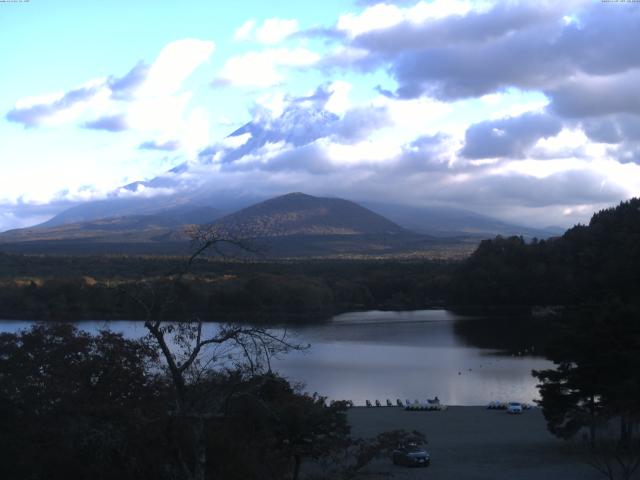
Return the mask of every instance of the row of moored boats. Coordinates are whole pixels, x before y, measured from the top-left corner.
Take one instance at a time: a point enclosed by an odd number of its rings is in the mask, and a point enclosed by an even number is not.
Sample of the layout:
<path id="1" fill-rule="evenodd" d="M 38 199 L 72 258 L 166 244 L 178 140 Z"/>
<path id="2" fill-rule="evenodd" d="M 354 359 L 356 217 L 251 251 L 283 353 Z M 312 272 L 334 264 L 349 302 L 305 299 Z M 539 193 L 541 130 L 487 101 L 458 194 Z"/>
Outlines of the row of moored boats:
<path id="1" fill-rule="evenodd" d="M 444 410 L 448 407 L 441 403 L 437 396 L 432 399 L 427 399 L 426 402 L 421 402 L 417 399 L 413 401 L 406 399 L 404 404 L 401 399 L 396 399 L 395 405 L 390 399 L 386 399 L 386 407 L 401 407 L 406 410 L 415 411 L 439 411 Z M 373 403 L 369 400 L 365 400 L 366 407 L 382 407 L 383 405 L 381 401 L 376 399 Z"/>

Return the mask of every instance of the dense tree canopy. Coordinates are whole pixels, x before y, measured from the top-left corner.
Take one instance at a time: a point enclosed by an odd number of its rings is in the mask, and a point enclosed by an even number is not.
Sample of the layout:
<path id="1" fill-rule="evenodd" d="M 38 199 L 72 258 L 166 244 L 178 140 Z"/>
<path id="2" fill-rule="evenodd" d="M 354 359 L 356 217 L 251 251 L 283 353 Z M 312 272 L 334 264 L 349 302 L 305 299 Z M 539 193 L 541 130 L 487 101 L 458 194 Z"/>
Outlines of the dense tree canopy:
<path id="1" fill-rule="evenodd" d="M 186 385 L 191 408 L 178 411 L 176 392 L 160 364 L 155 351 L 144 342 L 130 340 L 108 331 L 92 336 L 67 324 L 36 325 L 21 333 L 0 335 L 0 479 L 62 480 L 92 478 L 99 480 L 150 479 L 154 480 L 184 478 L 184 464 L 194 463 L 191 431 L 195 412 L 202 422 L 207 460 L 203 478 L 222 478 L 230 480 L 300 478 L 306 464 L 330 458 L 348 459 L 347 463 L 332 462 L 335 475 L 350 478 L 375 457 L 387 454 L 393 443 L 408 438 L 423 438 L 418 434 L 393 432 L 367 442 L 351 437 L 346 415 L 347 403 L 337 402 L 327 406 L 323 397 L 303 393 L 273 373 L 255 373 L 246 369 L 222 370 L 202 370 L 199 378 Z"/>
<path id="2" fill-rule="evenodd" d="M 599 428 L 613 418 L 619 418 L 621 422 L 620 441 L 628 441 L 633 425 L 640 421 L 640 324 L 640 307 L 616 303 L 614 304 L 588 305 L 566 311 L 561 322 L 556 327 L 558 331 L 555 341 L 548 350 L 548 357 L 558 365 L 556 369 L 533 372 L 540 381 L 541 406 L 551 432 L 562 438 L 571 438 L 584 427 L 588 427 L 593 442 Z"/>
<path id="3" fill-rule="evenodd" d="M 366 309 L 413 309 L 442 304 L 452 268 L 451 263 L 430 261 L 340 261 L 336 260 L 256 263 L 214 261 L 200 258 L 193 263 L 189 274 L 181 279 L 181 288 L 177 290 L 178 300 L 170 305 L 167 313 L 175 319 L 189 318 L 194 314 L 209 320 L 246 319 L 249 315 L 254 321 L 291 319 L 295 320 L 327 318 L 339 312 Z M 0 317 L 31 320 L 144 319 L 145 312 L 123 292 L 142 280 L 157 290 L 166 289 L 173 282 L 168 272 L 178 270 L 180 263 L 178 258 L 146 257 L 37 257 L 18 255 L 4 255 L 0 253 Z M 105 262 L 112 260 L 111 268 Z"/>
<path id="4" fill-rule="evenodd" d="M 142 343 L 124 339 L 121 335 L 105 331 L 94 337 L 67 324 L 55 324 L 50 326 L 37 325 L 21 334 L 0 334 L 0 454 L 3 458 L 0 466 L 1 478 L 113 478 L 118 475 L 133 478 L 145 471 L 153 472 L 153 463 L 146 462 L 147 442 L 155 443 L 161 436 L 158 430 L 159 401 L 163 390 L 161 381 L 148 370 L 156 361 L 155 352 Z"/>
<path id="5" fill-rule="evenodd" d="M 483 241 L 475 252 L 458 270 L 453 278 L 451 288 L 451 302 L 457 304 L 494 305 L 551 305 L 570 304 L 617 299 L 624 302 L 635 302 L 639 298 L 637 293 L 640 289 L 640 199 L 636 198 L 594 214 L 588 226 L 578 225 L 568 230 L 562 237 L 545 240 L 526 242 L 522 237 L 498 238 Z"/>

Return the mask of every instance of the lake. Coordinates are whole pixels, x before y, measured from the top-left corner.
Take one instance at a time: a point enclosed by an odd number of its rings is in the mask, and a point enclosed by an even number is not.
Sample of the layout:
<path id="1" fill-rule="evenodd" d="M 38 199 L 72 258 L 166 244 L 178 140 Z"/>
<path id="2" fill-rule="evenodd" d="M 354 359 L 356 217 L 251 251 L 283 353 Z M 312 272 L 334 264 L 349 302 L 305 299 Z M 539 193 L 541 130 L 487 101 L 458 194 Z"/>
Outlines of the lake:
<path id="1" fill-rule="evenodd" d="M 326 323 L 287 327 L 287 334 L 292 341 L 312 345 L 307 351 L 294 352 L 273 361 L 274 369 L 294 382 L 304 382 L 306 391 L 319 393 L 331 399 L 350 399 L 360 406 L 367 400 L 406 399 L 423 401 L 437 395 L 443 403 L 451 405 L 483 405 L 493 400 L 530 402 L 538 396 L 536 381 L 531 375 L 531 370 L 550 368 L 553 363 L 535 355 L 540 325 L 531 325 L 524 319 L 505 317 L 494 318 L 461 316 L 445 310 L 424 310 L 405 312 L 382 312 L 376 311 L 349 313 L 336 316 Z M 146 333 L 141 321 L 84 321 L 75 323 L 79 328 L 92 332 L 106 328 L 124 333 L 129 338 L 139 337 Z M 13 332 L 29 326 L 29 322 L 13 321 L 0 321 L 0 331 Z M 217 324 L 210 324 L 207 328 L 215 328 Z"/>

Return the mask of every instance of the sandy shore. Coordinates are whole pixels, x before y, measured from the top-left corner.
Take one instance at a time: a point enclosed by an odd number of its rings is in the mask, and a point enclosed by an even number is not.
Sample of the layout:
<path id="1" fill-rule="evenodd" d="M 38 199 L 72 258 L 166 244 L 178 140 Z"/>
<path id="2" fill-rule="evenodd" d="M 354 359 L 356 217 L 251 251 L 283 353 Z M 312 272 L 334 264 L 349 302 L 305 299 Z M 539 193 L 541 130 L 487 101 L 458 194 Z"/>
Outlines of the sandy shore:
<path id="1" fill-rule="evenodd" d="M 392 465 L 390 460 L 375 462 L 368 470 L 374 474 L 393 474 L 394 478 L 415 478 L 471 480 L 529 480 L 540 479 L 587 480 L 603 478 L 569 445 L 548 433 L 542 413 L 537 409 L 529 410 L 520 415 L 510 415 L 503 411 L 489 410 L 482 407 L 452 407 L 442 412 L 410 412 L 398 407 L 367 408 L 358 407 L 350 409 L 348 414 L 354 436 L 368 438 L 384 431 L 397 429 L 418 430 L 425 434 L 429 442 L 427 446 L 432 458 L 432 464 L 429 468 L 412 469 Z"/>

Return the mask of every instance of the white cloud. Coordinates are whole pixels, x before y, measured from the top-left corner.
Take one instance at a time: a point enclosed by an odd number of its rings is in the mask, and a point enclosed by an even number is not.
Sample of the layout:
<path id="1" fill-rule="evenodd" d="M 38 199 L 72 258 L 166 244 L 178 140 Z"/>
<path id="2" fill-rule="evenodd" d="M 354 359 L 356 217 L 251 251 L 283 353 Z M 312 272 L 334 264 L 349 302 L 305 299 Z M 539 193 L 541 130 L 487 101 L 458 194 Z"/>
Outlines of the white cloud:
<path id="1" fill-rule="evenodd" d="M 447 103 L 427 98 L 422 98 L 407 100 L 403 100 L 395 99 L 384 96 L 378 96 L 373 103 L 374 105 L 386 108 L 392 121 L 394 128 L 394 134 L 400 142 L 409 142 L 416 137 L 427 134 L 434 134 L 441 130 L 445 130 L 449 133 L 455 133 L 459 134 L 462 128 L 444 128 L 443 121 L 447 115 L 453 112 L 454 108 Z"/>
<path id="2" fill-rule="evenodd" d="M 368 165 L 387 162 L 391 161 L 401 153 L 401 147 L 395 139 L 386 135 L 385 137 L 373 140 L 366 140 L 352 144 L 331 143 L 326 145 L 326 149 L 329 157 L 334 164 L 344 166 L 362 165 L 363 164 Z"/>
<path id="3" fill-rule="evenodd" d="M 138 91 L 138 96 L 146 97 L 153 96 L 166 96 L 176 93 L 187 77 L 191 75 L 195 69 L 207 60 L 211 55 L 215 46 L 213 42 L 194 39 L 185 39 L 172 42 L 165 46 L 149 70 L 146 80 Z"/>
<path id="4" fill-rule="evenodd" d="M 263 50 L 259 52 L 251 52 L 231 58 L 226 62 L 221 71 L 217 81 L 237 86 L 266 88 L 281 83 L 285 77 L 281 70 L 282 67 L 296 67 L 309 66 L 318 62 L 320 56 L 316 53 L 304 48 L 289 49 L 285 48 Z"/>
<path id="5" fill-rule="evenodd" d="M 341 115 L 350 107 L 349 94 L 353 87 L 351 84 L 345 81 L 340 80 L 332 83 L 329 87 L 329 91 L 331 92 L 331 96 L 325 105 L 325 109 L 330 112 Z"/>
<path id="6" fill-rule="evenodd" d="M 542 113 L 549 104 L 549 102 L 546 98 L 545 100 L 515 101 L 509 101 L 507 106 L 491 113 L 490 118 L 497 119 L 507 117 L 516 117 L 529 112 L 534 113 Z M 484 96 L 480 98 L 483 99 L 488 96 Z"/>
<path id="7" fill-rule="evenodd" d="M 250 39 L 255 27 L 256 23 L 257 22 L 253 19 L 248 20 L 235 31 L 233 38 L 237 41 L 241 41 Z"/>
<path id="8" fill-rule="evenodd" d="M 430 2 L 422 1 L 411 7 L 405 8 L 385 3 L 380 3 L 365 9 L 361 14 L 348 13 L 341 16 L 337 23 L 337 29 L 346 32 L 349 36 L 354 37 L 371 31 L 390 28 L 404 21 L 415 23 L 422 23 L 429 20 L 435 20 L 454 15 L 464 15 L 473 10 L 479 11 L 486 10 L 489 4 L 488 2 L 477 2 L 473 5 L 470 1 L 458 0 L 434 0 Z"/>
<path id="9" fill-rule="evenodd" d="M 246 166 L 255 167 L 268 164 L 270 160 L 278 155 L 290 150 L 291 146 L 284 141 L 279 141 L 277 142 L 268 142 L 256 150 L 242 157 L 234 162 L 234 168 L 240 167 L 241 168 L 245 168 Z"/>
<path id="10" fill-rule="evenodd" d="M 150 98 L 141 98 L 132 103 L 129 107 L 127 113 L 128 121 L 132 128 L 142 131 L 157 131 L 161 133 L 167 133 L 178 130 L 183 120 L 183 114 L 191 97 L 191 93 L 184 93 L 180 95 Z"/>
<path id="11" fill-rule="evenodd" d="M 261 25 L 257 27 L 257 22 L 253 19 L 248 20 L 235 31 L 233 37 L 237 41 L 244 41 L 253 40 L 265 45 L 274 45 L 281 42 L 293 34 L 299 31 L 299 25 L 297 20 L 291 19 L 270 18 L 263 21 Z"/>
<path id="12" fill-rule="evenodd" d="M 408 9 L 405 13 L 406 18 L 416 23 L 421 23 L 427 20 L 433 20 L 455 15 L 460 16 L 468 14 L 471 10 L 478 11 L 485 11 L 491 6 L 493 2 L 481 1 L 472 2 L 467 0 L 433 0 L 428 2 L 422 1 L 417 4 L 413 7 Z"/>
<path id="13" fill-rule="evenodd" d="M 186 157 L 195 158 L 198 152 L 206 146 L 210 141 L 210 127 L 209 114 L 206 108 L 202 107 L 197 107 L 189 112 L 185 121 L 182 126 L 181 135 L 181 144 L 184 145 Z"/>
<path id="14" fill-rule="evenodd" d="M 247 143 L 252 137 L 251 133 L 247 133 L 249 132 L 239 135 L 229 136 L 224 138 L 220 142 L 224 148 L 232 149 L 234 148 L 238 148 Z"/>
<path id="15" fill-rule="evenodd" d="M 26 126 L 61 126 L 67 124 L 75 124 L 82 127 L 111 132 L 127 131 L 142 135 L 133 145 L 150 144 L 152 138 L 158 146 L 170 141 L 185 155 L 196 156 L 198 149 L 209 143 L 209 127 L 208 112 L 200 107 L 190 107 L 192 92 L 184 90 L 184 83 L 198 67 L 208 60 L 215 47 L 213 42 L 194 39 L 182 39 L 167 44 L 150 66 L 140 63 L 123 77 L 98 78 L 80 85 L 68 91 L 17 100 L 15 108 L 6 116 L 11 120 L 22 123 Z"/>
<path id="16" fill-rule="evenodd" d="M 257 28 L 255 32 L 256 38 L 260 43 L 272 45 L 278 43 L 299 30 L 298 24 L 298 20 L 290 20 L 284 19 L 272 18 L 264 21 L 261 27 Z"/>
<path id="17" fill-rule="evenodd" d="M 100 78 L 92 80 L 67 91 L 35 97 L 24 98 L 17 101 L 14 109 L 7 114 L 7 118 L 30 127 L 60 125 L 77 122 L 81 126 L 113 131 L 119 131 L 131 128 L 142 130 L 163 130 L 169 128 L 174 128 L 190 97 L 188 93 L 179 92 L 185 80 L 192 74 L 194 70 L 209 58 L 214 48 L 213 42 L 193 39 L 184 39 L 167 44 L 150 67 L 140 64 L 122 78 Z M 119 119 L 119 128 L 110 128 L 104 120 L 109 119 Z M 126 96 L 121 96 L 123 91 L 127 92 Z"/>
<path id="18" fill-rule="evenodd" d="M 261 95 L 256 99 L 253 114 L 253 121 L 261 121 L 262 117 L 271 118 L 276 118 L 281 116 L 286 106 L 287 106 L 285 93 L 282 91 L 277 91 L 273 92 L 268 92 Z"/>
<path id="19" fill-rule="evenodd" d="M 365 32 L 377 29 L 386 28 L 390 27 L 399 23 L 404 20 L 403 10 L 397 6 L 381 3 L 366 9 L 359 15 L 349 13 L 340 16 L 336 27 L 354 37 Z"/>
<path id="20" fill-rule="evenodd" d="M 155 187 L 149 187 L 142 184 L 137 184 L 135 190 L 124 188 L 120 188 L 116 190 L 115 195 L 118 198 L 151 198 L 161 196 L 167 196 L 176 193 L 174 189 L 170 188 L 162 187 L 153 188 Z"/>

